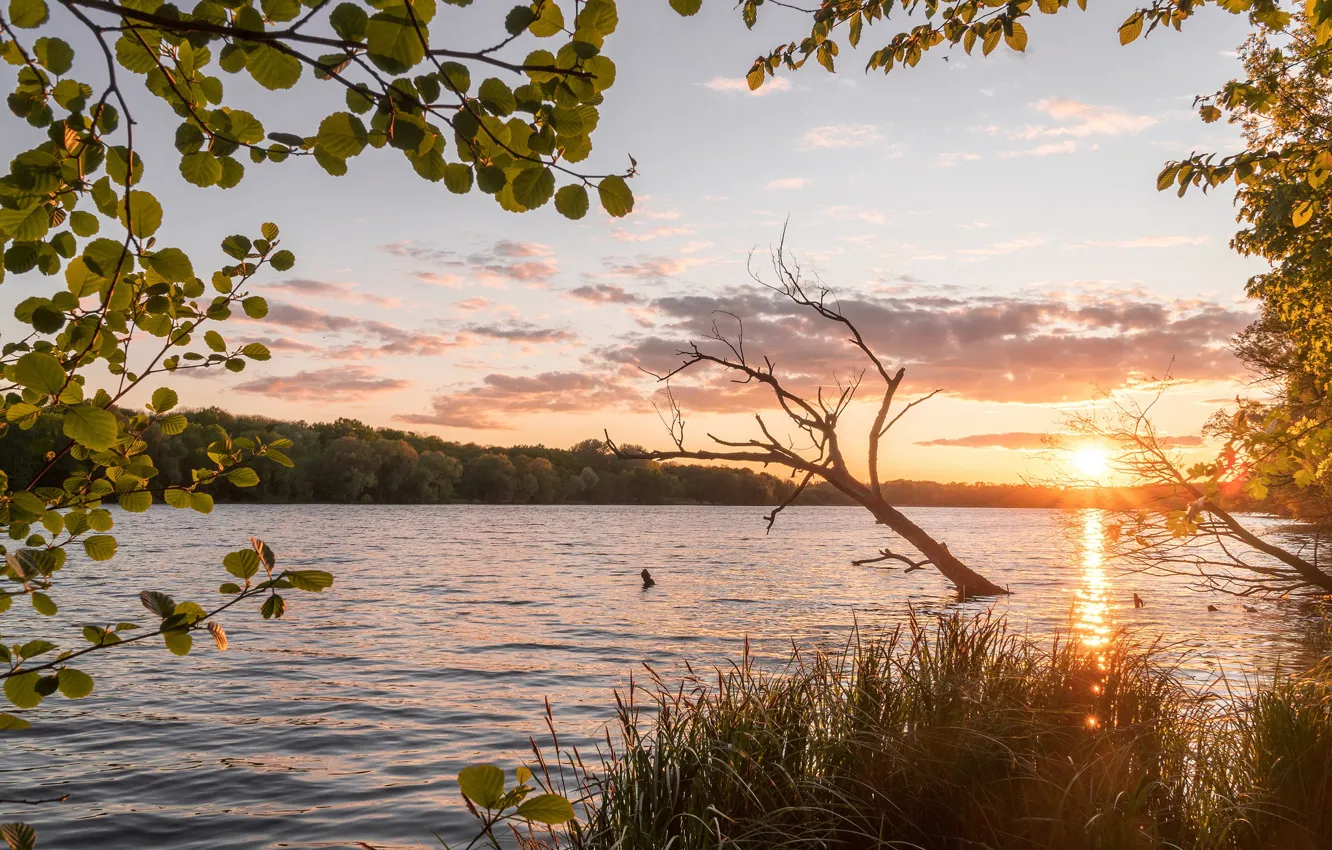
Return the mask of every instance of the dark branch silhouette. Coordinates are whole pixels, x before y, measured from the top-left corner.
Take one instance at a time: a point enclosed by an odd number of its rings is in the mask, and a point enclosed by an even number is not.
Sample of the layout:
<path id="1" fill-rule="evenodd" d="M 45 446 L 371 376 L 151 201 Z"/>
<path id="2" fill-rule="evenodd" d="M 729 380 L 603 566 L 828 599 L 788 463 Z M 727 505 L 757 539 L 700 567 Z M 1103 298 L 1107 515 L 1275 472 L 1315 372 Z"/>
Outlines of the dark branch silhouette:
<path id="1" fill-rule="evenodd" d="M 750 268 L 754 281 L 845 330 L 848 342 L 870 365 L 831 387 L 818 387 L 812 398 L 788 388 L 767 356 L 758 363 L 746 352 L 743 320 L 734 314 L 721 312 L 735 323 L 734 334 L 723 333 L 715 320 L 707 337 L 715 345 L 705 349 L 695 342 L 678 352 L 684 362 L 665 373 L 647 372 L 666 385 L 671 414 L 662 416 L 675 448 L 663 451 L 626 450 L 616 445 L 607 432 L 607 446 L 621 458 L 647 460 L 681 459 L 756 463 L 784 467 L 801 478 L 793 493 L 764 517 L 769 527 L 815 478 L 823 480 L 861 505 L 924 556 L 920 561 L 888 553 L 856 564 L 885 560 L 903 560 L 911 571 L 930 564 L 952 582 L 962 597 L 998 595 L 1009 592 L 972 570 L 937 540 L 883 499 L 879 472 L 882 441 L 904 414 L 940 391 L 936 390 L 909 403 L 890 419 L 894 400 L 907 372 L 904 367 L 891 371 L 869 345 L 856 325 L 844 315 L 831 290 L 820 283 L 810 286 L 803 280 L 800 266 L 786 253 L 785 233 L 770 257 L 778 282 L 769 284 Z M 802 446 L 778 439 L 761 414 L 754 414 L 759 436 L 744 440 L 728 440 L 709 434 L 717 449 L 686 449 L 684 437 L 684 420 L 669 380 L 695 367 L 716 367 L 738 385 L 760 384 L 768 389 L 790 425 L 803 436 Z M 840 420 L 870 373 L 885 384 L 868 440 L 869 484 L 860 481 L 848 468 L 839 431 Z"/>

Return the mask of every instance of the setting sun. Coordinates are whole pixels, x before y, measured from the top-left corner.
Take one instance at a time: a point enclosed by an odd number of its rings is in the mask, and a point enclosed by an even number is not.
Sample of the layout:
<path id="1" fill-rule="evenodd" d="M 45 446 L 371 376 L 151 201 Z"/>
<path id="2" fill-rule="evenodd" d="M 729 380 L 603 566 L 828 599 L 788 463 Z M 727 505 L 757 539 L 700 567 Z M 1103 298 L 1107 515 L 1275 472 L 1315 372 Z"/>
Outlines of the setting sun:
<path id="1" fill-rule="evenodd" d="M 1103 450 L 1094 446 L 1084 446 L 1071 452 L 1071 461 L 1074 467 L 1082 474 L 1090 478 L 1098 478 L 1104 475 L 1109 469 L 1108 458 Z"/>

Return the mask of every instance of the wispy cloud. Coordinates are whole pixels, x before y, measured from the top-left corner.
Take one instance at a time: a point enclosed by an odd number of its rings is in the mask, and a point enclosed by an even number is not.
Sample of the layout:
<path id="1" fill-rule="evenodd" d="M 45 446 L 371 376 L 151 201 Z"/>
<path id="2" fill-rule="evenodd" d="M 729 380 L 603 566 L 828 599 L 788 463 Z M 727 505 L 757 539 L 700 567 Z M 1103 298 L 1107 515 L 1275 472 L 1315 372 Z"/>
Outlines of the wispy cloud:
<path id="1" fill-rule="evenodd" d="M 771 180 L 766 184 L 766 188 L 772 190 L 780 190 L 799 189 L 805 187 L 809 181 L 807 178 L 799 177 L 791 177 Z"/>
<path id="2" fill-rule="evenodd" d="M 1018 139 L 1034 139 L 1042 137 L 1068 137 L 1113 136 L 1138 133 L 1158 123 L 1158 119 L 1153 116 L 1132 114 L 1114 107 L 1089 104 L 1066 98 L 1048 98 L 1032 104 L 1033 108 L 1044 113 L 1051 119 L 1060 123 L 1053 125 L 1028 125 L 1020 129 L 1004 131 L 1004 135 Z"/>
<path id="3" fill-rule="evenodd" d="M 1191 236 L 1175 235 L 1167 236 L 1155 235 L 1122 240 L 1104 241 L 1092 241 L 1070 244 L 1068 248 L 1075 249 L 1094 247 L 1107 247 L 1133 249 L 1167 248 L 1181 246 L 1194 246 L 1207 244 L 1210 238 L 1206 236 Z"/>
<path id="4" fill-rule="evenodd" d="M 620 286 L 609 284 L 595 284 L 582 286 L 568 291 L 567 295 L 578 300 L 598 304 L 641 304 L 645 299 L 641 296 L 629 292 Z"/>
<path id="5" fill-rule="evenodd" d="M 980 154 L 972 152 L 944 152 L 937 155 L 934 164 L 938 167 L 952 167 L 961 162 L 974 161 L 982 159 Z"/>
<path id="6" fill-rule="evenodd" d="M 687 235 L 694 233 L 692 228 L 680 226 L 662 226 L 643 231 L 634 232 L 619 228 L 612 232 L 611 237 L 619 241 L 635 243 L 649 241 L 665 237 Z"/>
<path id="7" fill-rule="evenodd" d="M 613 376 L 589 374 L 584 372 L 547 372 L 531 376 L 489 374 L 478 386 L 436 396 L 432 399 L 430 413 L 398 415 L 394 419 L 405 423 L 479 429 L 506 429 L 515 427 L 513 417 L 531 413 L 583 412 L 621 407 L 639 400 L 639 394 Z"/>
<path id="8" fill-rule="evenodd" d="M 550 247 L 545 244 L 500 240 L 487 249 L 465 253 L 402 242 L 381 245 L 380 250 L 390 255 L 409 260 L 421 267 L 413 273 L 419 280 L 444 286 L 455 287 L 471 282 L 500 288 L 510 281 L 531 286 L 545 286 L 560 270 Z"/>
<path id="9" fill-rule="evenodd" d="M 959 254 L 970 257 L 999 256 L 1042 246 L 1048 242 L 1047 238 L 1037 235 L 1032 235 L 1013 239 L 993 242 L 981 248 L 963 249 L 958 251 Z"/>
<path id="10" fill-rule="evenodd" d="M 400 305 L 398 299 L 357 290 L 355 284 L 342 282 L 330 282 L 308 279 L 294 278 L 275 281 L 266 285 L 266 289 L 293 293 L 308 297 L 374 305 L 389 308 Z"/>
<path id="11" fill-rule="evenodd" d="M 843 205 L 836 205 L 824 208 L 823 213 L 832 218 L 844 220 L 857 220 L 875 224 L 882 224 L 886 222 L 886 218 L 883 213 L 870 209 L 864 209 Z"/>
<path id="12" fill-rule="evenodd" d="M 412 386 L 409 380 L 382 377 L 372 368 L 361 366 L 337 366 L 313 371 L 301 371 L 291 375 L 261 377 L 239 384 L 232 388 L 236 392 L 261 395 L 292 401 L 327 402 L 357 401 Z"/>
<path id="13" fill-rule="evenodd" d="M 708 89 L 719 92 L 736 93 L 741 93 L 751 96 L 765 96 L 790 90 L 792 86 L 790 80 L 784 77 L 776 77 L 767 79 L 762 87 L 756 90 L 751 90 L 746 80 L 741 78 L 716 77 L 703 84 Z"/>
<path id="14" fill-rule="evenodd" d="M 802 150 L 833 149 L 851 149 L 864 147 L 883 141 L 884 137 L 877 125 L 863 124 L 843 124 L 841 125 L 827 125 L 811 128 L 799 139 L 798 148 Z"/>
<path id="15" fill-rule="evenodd" d="M 1006 151 L 997 154 L 1001 158 L 1038 157 L 1075 153 L 1078 148 L 1077 143 L 1071 140 L 1065 140 L 1061 142 L 1046 142 L 1029 149 Z"/>

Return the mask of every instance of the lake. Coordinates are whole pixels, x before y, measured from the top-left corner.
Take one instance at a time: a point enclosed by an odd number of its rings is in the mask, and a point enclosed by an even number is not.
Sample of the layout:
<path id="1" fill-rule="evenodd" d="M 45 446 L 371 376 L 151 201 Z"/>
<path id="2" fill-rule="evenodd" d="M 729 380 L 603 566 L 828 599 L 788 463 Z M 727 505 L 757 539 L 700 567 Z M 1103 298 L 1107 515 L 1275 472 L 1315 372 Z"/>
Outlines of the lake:
<path id="1" fill-rule="evenodd" d="M 559 728 L 576 737 L 593 732 L 612 715 L 612 691 L 645 662 L 663 670 L 735 656 L 747 635 L 762 657 L 779 657 L 789 645 L 841 641 L 853 621 L 875 628 L 900 622 L 909 604 L 924 612 L 995 609 L 1029 630 L 1044 633 L 1070 627 L 1091 642 L 1125 626 L 1191 651 L 1186 669 L 1202 681 L 1222 664 L 1233 673 L 1300 652 L 1297 606 L 1261 600 L 1250 613 L 1234 598 L 1190 591 L 1181 580 L 1118 573 L 1102 554 L 1102 517 L 1093 511 L 1073 515 L 1041 510 L 916 508 L 905 511 L 983 574 L 1015 591 L 1007 600 L 958 604 L 937 572 L 850 566 L 887 543 L 886 531 L 860 508 L 793 508 L 765 535 L 762 508 L 595 506 L 220 506 L 209 516 L 158 508 L 141 515 L 116 514 L 121 553 L 112 562 L 72 564 L 62 575 L 61 611 L 46 636 L 99 617 L 148 621 L 136 595 L 145 588 L 209 602 L 225 579 L 220 558 L 255 534 L 270 542 L 281 565 L 325 569 L 336 575 L 336 587 L 321 594 L 288 593 L 288 618 L 266 623 L 255 610 L 224 614 L 231 650 L 219 654 L 203 635 L 188 658 L 171 657 L 159 644 L 110 651 L 85 667 L 99 677 L 96 693 L 77 703 L 54 696 L 32 716 L 33 730 L 4 736 L 0 798 L 69 797 L 66 803 L 33 807 L 0 804 L 0 820 L 26 819 L 40 829 L 39 848 L 390 848 L 431 846 L 433 830 L 451 840 L 471 837 L 453 779 L 465 764 L 490 760 L 512 769 L 527 751 L 529 735 L 544 738 L 543 705 L 550 698 Z M 3 621 L 20 635 L 34 616 L 15 605 Z M 650 569 L 658 585 L 644 591 L 637 574 Z M 1148 606 L 1131 607 L 1135 590 Z"/>

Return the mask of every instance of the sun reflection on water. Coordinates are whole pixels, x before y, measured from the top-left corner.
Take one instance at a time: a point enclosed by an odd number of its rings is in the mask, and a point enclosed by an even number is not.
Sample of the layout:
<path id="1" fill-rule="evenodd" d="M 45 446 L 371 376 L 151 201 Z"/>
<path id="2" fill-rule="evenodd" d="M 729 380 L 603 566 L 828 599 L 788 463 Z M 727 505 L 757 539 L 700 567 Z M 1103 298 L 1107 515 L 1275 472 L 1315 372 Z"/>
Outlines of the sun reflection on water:
<path id="1" fill-rule="evenodd" d="M 1111 584 L 1105 566 L 1105 536 L 1102 511 L 1090 508 L 1082 513 L 1083 529 L 1079 544 L 1082 573 L 1082 579 L 1076 589 L 1072 615 L 1074 632 L 1084 645 L 1094 649 L 1104 647 L 1110 640 L 1113 629 L 1110 614 L 1110 600 Z"/>

